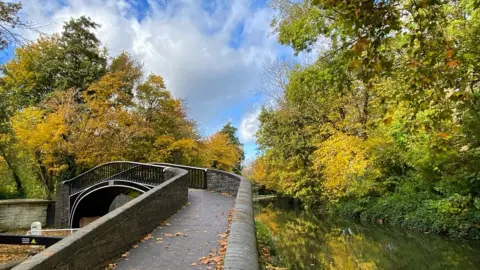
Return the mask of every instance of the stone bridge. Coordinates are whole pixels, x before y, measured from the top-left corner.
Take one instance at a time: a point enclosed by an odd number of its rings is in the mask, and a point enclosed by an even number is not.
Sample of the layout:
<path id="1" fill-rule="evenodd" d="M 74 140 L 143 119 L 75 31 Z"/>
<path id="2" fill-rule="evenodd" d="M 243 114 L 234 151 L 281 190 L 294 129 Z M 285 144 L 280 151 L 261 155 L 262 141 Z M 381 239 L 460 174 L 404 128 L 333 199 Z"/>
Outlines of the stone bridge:
<path id="1" fill-rule="evenodd" d="M 223 269 L 258 269 L 258 260 L 253 212 L 251 186 L 249 181 L 241 176 L 217 170 L 162 163 L 110 162 L 94 168 L 72 179 L 58 185 L 55 212 L 55 224 L 57 228 L 80 228 L 80 220 L 85 217 L 99 217 L 95 221 L 13 269 L 100 269 L 113 262 L 118 263 L 118 269 L 197 269 L 202 266 L 197 260 L 207 257 L 220 248 L 218 241 L 220 236 L 227 230 L 229 209 L 233 208 L 233 215 Z M 156 242 L 143 241 L 138 243 L 139 239 L 150 233 L 149 239 L 163 239 Z M 121 254 L 133 254 L 128 258 L 119 259 Z M 189 237 L 169 239 L 175 234 Z M 125 201 L 118 200 L 123 197 L 132 198 Z"/>

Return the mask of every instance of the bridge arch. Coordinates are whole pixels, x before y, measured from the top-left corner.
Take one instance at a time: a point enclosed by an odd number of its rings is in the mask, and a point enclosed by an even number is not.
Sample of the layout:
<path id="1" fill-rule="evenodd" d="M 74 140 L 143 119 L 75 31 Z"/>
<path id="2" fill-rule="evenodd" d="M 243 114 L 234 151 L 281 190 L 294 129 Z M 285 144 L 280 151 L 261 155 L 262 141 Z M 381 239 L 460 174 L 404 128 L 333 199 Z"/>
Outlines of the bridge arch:
<path id="1" fill-rule="evenodd" d="M 69 214 L 69 228 L 76 228 L 80 227 L 80 219 L 83 217 L 89 217 L 102 216 L 108 213 L 111 205 L 117 196 L 124 194 L 128 194 L 133 191 L 137 192 L 144 193 L 151 189 L 152 186 L 142 184 L 129 181 L 119 180 L 102 182 L 88 188 L 70 197 L 71 206 L 71 210 Z"/>

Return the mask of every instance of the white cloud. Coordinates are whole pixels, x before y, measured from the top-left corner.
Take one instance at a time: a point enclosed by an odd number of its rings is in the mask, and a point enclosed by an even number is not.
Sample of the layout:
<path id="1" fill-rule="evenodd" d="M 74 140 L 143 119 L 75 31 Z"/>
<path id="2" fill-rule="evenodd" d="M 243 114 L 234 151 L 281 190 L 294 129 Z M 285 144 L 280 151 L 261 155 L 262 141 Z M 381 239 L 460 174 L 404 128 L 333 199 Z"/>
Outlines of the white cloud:
<path id="1" fill-rule="evenodd" d="M 260 113 L 261 109 L 257 109 L 253 112 L 245 114 L 241 121 L 239 129 L 239 132 L 240 138 L 243 143 L 254 142 L 255 142 L 255 134 L 257 131 L 259 127 L 259 122 L 258 117 Z"/>
<path id="2" fill-rule="evenodd" d="M 27 19 L 39 25 L 48 25 L 40 31 L 49 33 L 61 31 L 64 20 L 83 15 L 89 16 L 102 26 L 97 32 L 98 37 L 109 50 L 111 55 L 116 55 L 123 51 L 127 51 L 142 61 L 147 75 L 152 72 L 163 76 L 169 88 L 174 95 L 187 101 L 191 117 L 198 121 L 201 128 L 224 122 L 229 117 L 221 114 L 234 103 L 245 100 L 259 83 L 258 75 L 265 56 L 275 54 L 278 48 L 275 36 L 270 35 L 269 21 L 274 11 L 266 8 L 253 11 L 249 9 L 249 0 L 233 0 L 226 3 L 220 0 L 211 2 L 214 10 L 208 12 L 201 8 L 201 0 L 175 0 L 166 5 L 152 0 L 142 19 L 137 18 L 138 11 L 133 7 L 130 1 L 120 0 L 66 0 L 61 4 L 56 0 L 23 0 L 24 9 Z M 230 48 L 229 43 L 233 30 L 240 23 L 244 24 L 242 44 L 236 49 Z M 245 124 L 244 139 L 253 140 L 251 135 L 255 121 L 247 116 L 243 120 L 251 119 Z"/>

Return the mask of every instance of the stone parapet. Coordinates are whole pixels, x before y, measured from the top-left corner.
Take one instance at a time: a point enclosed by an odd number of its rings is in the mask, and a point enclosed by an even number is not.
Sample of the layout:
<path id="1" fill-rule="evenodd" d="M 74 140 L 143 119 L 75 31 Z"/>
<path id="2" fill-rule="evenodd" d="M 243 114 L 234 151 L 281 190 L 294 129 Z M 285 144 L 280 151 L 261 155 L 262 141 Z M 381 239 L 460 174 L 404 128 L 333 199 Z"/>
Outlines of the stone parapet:
<path id="1" fill-rule="evenodd" d="M 16 199 L 12 200 L 0 200 L 0 231 L 5 230 L 25 229 L 29 229 L 32 222 L 38 221 L 42 223 L 42 226 L 46 226 L 47 222 L 47 208 L 52 202 L 47 200 L 35 199 Z"/>

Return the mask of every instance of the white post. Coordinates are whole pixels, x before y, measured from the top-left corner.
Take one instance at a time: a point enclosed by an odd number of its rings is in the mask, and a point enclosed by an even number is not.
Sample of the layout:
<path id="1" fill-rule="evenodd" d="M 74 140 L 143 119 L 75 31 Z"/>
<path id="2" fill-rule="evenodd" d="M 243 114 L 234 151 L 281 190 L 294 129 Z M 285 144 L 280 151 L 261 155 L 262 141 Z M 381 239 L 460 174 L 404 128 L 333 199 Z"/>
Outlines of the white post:
<path id="1" fill-rule="evenodd" d="M 41 222 L 37 222 L 39 221 L 31 223 L 31 227 L 30 234 L 33 235 L 42 235 L 42 227 Z M 32 247 L 37 248 L 41 247 L 42 246 L 36 245 L 32 245 Z M 33 240 L 32 241 L 33 243 Z"/>
<path id="2" fill-rule="evenodd" d="M 33 222 L 31 225 L 31 235 L 42 235 L 42 227 L 41 222 L 40 222 L 36 221 L 38 222 Z"/>

